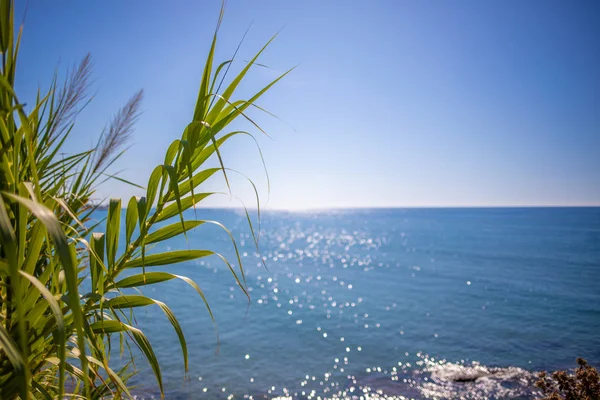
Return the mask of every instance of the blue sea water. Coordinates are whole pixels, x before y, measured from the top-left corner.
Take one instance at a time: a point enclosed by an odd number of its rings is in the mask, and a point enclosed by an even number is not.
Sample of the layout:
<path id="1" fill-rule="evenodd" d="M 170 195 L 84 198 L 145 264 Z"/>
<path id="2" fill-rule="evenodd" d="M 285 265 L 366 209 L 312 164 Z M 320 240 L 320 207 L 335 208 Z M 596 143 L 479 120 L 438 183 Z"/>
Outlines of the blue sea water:
<path id="1" fill-rule="evenodd" d="M 264 212 L 261 221 L 260 252 L 267 267 L 261 263 L 243 213 L 233 210 L 196 210 L 185 217 L 223 221 L 239 243 L 250 299 L 245 296 L 222 261 L 214 257 L 159 268 L 194 279 L 205 292 L 215 317 L 218 334 L 199 295 L 183 281 L 173 281 L 145 288 L 143 293 L 167 303 L 180 321 L 186 335 L 190 362 L 186 379 L 177 337 L 159 307 L 136 309 L 136 320 L 147 334 L 160 360 L 167 399 L 228 398 L 291 398 L 295 399 L 356 398 L 472 398 L 535 398 L 534 380 L 536 371 L 572 368 L 577 357 L 583 357 L 596 366 L 600 365 L 600 208 L 502 208 L 494 209 L 386 209 L 309 212 Z M 230 238 L 217 226 L 202 225 L 183 238 L 159 244 L 152 252 L 192 248 L 217 249 L 237 265 Z M 135 363 L 141 372 L 132 379 L 141 398 L 160 397 L 151 370 L 140 356 Z"/>

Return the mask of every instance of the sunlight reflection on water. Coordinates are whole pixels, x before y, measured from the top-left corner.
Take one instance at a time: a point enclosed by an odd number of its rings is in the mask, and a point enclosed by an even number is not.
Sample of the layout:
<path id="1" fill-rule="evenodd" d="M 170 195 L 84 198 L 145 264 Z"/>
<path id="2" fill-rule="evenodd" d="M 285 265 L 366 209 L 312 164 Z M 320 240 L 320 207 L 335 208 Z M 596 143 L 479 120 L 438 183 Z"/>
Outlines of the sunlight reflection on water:
<path id="1" fill-rule="evenodd" d="M 259 255 L 248 232 L 236 232 L 245 264 L 251 305 L 245 310 L 247 299 L 233 284 L 225 268 L 215 260 L 198 260 L 194 265 L 179 266 L 177 271 L 198 281 L 208 293 L 221 333 L 220 356 L 211 358 L 210 332 L 190 336 L 191 365 L 192 379 L 183 385 L 170 383 L 168 398 L 205 398 L 354 399 L 533 398 L 534 393 L 535 369 L 550 369 L 581 351 L 582 336 L 567 343 L 570 347 L 557 348 L 551 341 L 554 333 L 569 329 L 569 322 L 555 313 L 572 316 L 579 305 L 549 303 L 548 293 L 568 292 L 583 282 L 565 274 L 560 261 L 539 260 L 540 254 L 549 255 L 565 237 L 555 236 L 542 224 L 525 237 L 510 229 L 486 238 L 480 225 L 502 226 L 502 219 L 483 214 L 468 225 L 460 214 L 412 215 L 395 211 L 388 215 L 351 215 L 332 217 L 284 217 L 267 215 Z M 196 320 L 184 329 L 199 332 L 197 326 L 210 323 L 182 301 L 179 311 L 185 314 L 181 320 Z M 535 270 L 557 269 L 549 290 L 534 287 Z M 190 232 L 190 240 L 209 241 L 209 246 L 226 248 L 226 240 L 197 231 Z M 181 381 L 180 365 L 168 360 L 165 375 L 171 382 Z M 547 247 L 524 246 L 537 235 L 545 235 Z M 169 286 L 164 295 L 177 303 L 180 288 Z M 547 350 L 550 345 L 567 355 L 555 353 L 556 360 L 548 364 Z M 599 323 L 591 316 L 577 315 L 589 327 Z M 162 341 L 167 333 L 157 330 L 150 335 Z M 569 257 L 588 257 L 590 253 L 574 252 Z M 578 240 L 576 228 L 569 240 Z M 139 381 L 151 381 L 143 372 Z M 593 356 L 600 348 L 591 346 Z M 510 253 L 512 247 L 519 258 Z"/>

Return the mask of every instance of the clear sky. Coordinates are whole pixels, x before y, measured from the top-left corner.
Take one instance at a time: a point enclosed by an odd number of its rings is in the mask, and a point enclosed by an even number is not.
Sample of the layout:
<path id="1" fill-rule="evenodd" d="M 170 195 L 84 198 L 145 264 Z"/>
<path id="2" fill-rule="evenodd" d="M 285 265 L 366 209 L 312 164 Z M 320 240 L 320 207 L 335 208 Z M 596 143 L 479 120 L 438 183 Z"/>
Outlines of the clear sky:
<path id="1" fill-rule="evenodd" d="M 271 179 L 269 207 L 292 209 L 335 207 L 564 205 L 600 205 L 600 4 L 596 1 L 387 1 L 229 0 L 221 31 L 218 58 L 222 61 L 231 55 L 248 26 L 253 25 L 242 49 L 237 69 L 274 33 L 284 28 L 262 60 L 274 70 L 257 68 L 240 93 L 241 97 L 291 66 L 300 66 L 259 103 L 296 129 L 260 113 L 255 117 L 274 139 L 259 138 Z M 144 185 L 151 170 L 161 162 L 169 142 L 178 137 L 191 118 L 203 64 L 220 8 L 220 1 L 28 1 L 18 80 L 21 97 L 32 99 L 38 86 L 46 88 L 55 69 L 65 70 L 91 51 L 94 61 L 95 99 L 79 118 L 69 150 L 91 146 L 113 114 L 140 88 L 145 89 L 144 110 L 126 157 L 118 163 L 123 177 Z M 242 139 L 223 148 L 225 163 L 255 179 L 266 202 L 266 184 L 258 152 L 250 139 Z M 99 197 L 127 197 L 142 191 L 117 183 L 100 187 Z M 232 190 L 251 205 L 253 196 L 249 184 L 235 178 Z M 17 0 L 17 21 L 23 17 L 26 1 Z M 210 204 L 223 206 L 234 205 L 226 195 Z M 210 188 L 223 187 L 218 178 Z"/>

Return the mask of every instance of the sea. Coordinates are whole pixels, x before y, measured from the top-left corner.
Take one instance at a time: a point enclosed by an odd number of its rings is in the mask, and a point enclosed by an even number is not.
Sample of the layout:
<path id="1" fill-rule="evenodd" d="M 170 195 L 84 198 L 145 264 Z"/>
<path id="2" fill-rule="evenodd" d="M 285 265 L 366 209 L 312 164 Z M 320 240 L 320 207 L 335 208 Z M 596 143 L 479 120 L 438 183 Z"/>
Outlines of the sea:
<path id="1" fill-rule="evenodd" d="M 187 339 L 189 367 L 186 373 L 177 335 L 159 307 L 137 308 L 134 321 L 146 334 L 159 359 L 166 399 L 532 399 L 539 395 L 534 385 L 538 372 L 573 368 L 579 356 L 600 367 L 600 208 L 560 208 L 347 209 L 304 212 L 263 211 L 258 222 L 256 210 L 250 212 L 252 231 L 244 211 L 229 209 L 198 209 L 185 212 L 186 219 L 220 221 L 234 236 L 245 273 L 246 294 L 237 284 L 229 268 L 217 255 L 163 267 L 151 267 L 193 279 L 203 290 L 214 316 L 213 321 L 201 296 L 182 279 L 141 288 L 144 294 L 168 304 L 180 323 Z M 228 232 L 216 224 L 204 224 L 180 237 L 157 244 L 149 253 L 189 249 L 213 249 L 227 258 L 241 279 L 237 257 Z M 137 373 L 130 381 L 137 399 L 161 398 L 157 383 L 147 361 L 133 348 Z"/>

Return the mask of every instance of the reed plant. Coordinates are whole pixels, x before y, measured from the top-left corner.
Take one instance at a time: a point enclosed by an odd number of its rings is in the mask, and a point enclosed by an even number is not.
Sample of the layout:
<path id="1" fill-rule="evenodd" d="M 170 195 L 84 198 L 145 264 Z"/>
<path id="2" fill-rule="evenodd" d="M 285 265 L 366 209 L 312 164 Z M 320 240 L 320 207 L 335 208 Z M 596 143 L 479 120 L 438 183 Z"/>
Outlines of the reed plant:
<path id="1" fill-rule="evenodd" d="M 110 198 L 104 223 L 95 222 L 98 206 L 94 201 L 97 187 L 108 179 L 123 179 L 109 173 L 113 164 L 122 154 L 139 115 L 143 94 L 139 91 L 117 112 L 95 146 L 67 156 L 62 155 L 65 142 L 73 130 L 76 115 L 89 101 L 91 62 L 88 55 L 61 81 L 55 77 L 47 92 L 39 91 L 35 99 L 21 99 L 14 88 L 21 31 L 14 24 L 14 6 L 11 0 L 0 0 L 0 51 L 2 55 L 0 87 L 0 399 L 111 398 L 128 398 L 132 396 L 127 378 L 134 371 L 131 362 L 117 369 L 111 355 L 111 345 L 118 338 L 121 348 L 136 345 L 152 368 L 159 389 L 163 394 L 161 368 L 152 345 L 135 322 L 135 309 L 139 307 L 159 307 L 176 333 L 183 356 L 183 372 L 188 369 L 188 355 L 185 336 L 177 319 L 168 305 L 143 294 L 145 287 L 176 279 L 186 282 L 204 302 L 212 318 L 212 313 L 200 287 L 191 279 L 151 268 L 212 256 L 220 257 L 241 289 L 247 294 L 242 264 L 232 235 L 236 266 L 211 249 L 199 248 L 162 252 L 151 251 L 152 246 L 169 239 L 185 240 L 186 231 L 214 222 L 230 233 L 218 222 L 184 218 L 184 211 L 195 207 L 213 193 L 204 191 L 204 182 L 212 176 L 219 176 L 227 182 L 227 173 L 220 150 L 226 142 L 247 132 L 227 129 L 232 122 L 241 118 L 260 129 L 247 114 L 256 101 L 289 71 L 259 90 L 250 99 L 234 99 L 235 91 L 273 38 L 232 78 L 229 72 L 235 57 L 216 65 L 214 58 L 218 29 L 223 13 L 222 9 L 206 60 L 193 116 L 181 135 L 166 150 L 163 162 L 153 170 L 144 188 L 145 195 L 125 200 Z M 217 159 L 219 167 L 207 167 L 210 159 Z"/>

